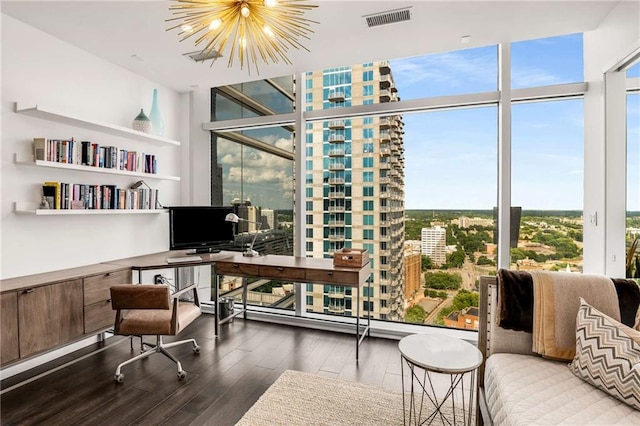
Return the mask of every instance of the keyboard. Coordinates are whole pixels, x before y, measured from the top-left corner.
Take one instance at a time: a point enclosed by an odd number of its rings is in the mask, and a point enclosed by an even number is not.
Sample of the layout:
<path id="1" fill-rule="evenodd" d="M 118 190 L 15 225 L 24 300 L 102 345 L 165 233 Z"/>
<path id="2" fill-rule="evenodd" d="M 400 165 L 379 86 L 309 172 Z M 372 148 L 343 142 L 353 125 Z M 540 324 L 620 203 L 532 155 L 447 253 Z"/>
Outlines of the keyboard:
<path id="1" fill-rule="evenodd" d="M 177 257 L 167 258 L 167 263 L 173 263 L 192 262 L 201 262 L 202 260 L 201 256 L 197 256 L 193 255 L 195 256 L 185 256 Z"/>

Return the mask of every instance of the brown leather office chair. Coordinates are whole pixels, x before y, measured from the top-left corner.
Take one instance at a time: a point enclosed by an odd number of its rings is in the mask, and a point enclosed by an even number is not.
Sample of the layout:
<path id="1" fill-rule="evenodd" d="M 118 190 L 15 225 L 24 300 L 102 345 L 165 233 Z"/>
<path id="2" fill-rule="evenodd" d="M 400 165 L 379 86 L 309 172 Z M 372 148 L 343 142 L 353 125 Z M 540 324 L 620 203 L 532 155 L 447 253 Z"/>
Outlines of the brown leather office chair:
<path id="1" fill-rule="evenodd" d="M 125 284 L 112 286 L 110 290 L 112 307 L 116 312 L 114 333 L 118 335 L 137 336 L 156 335 L 157 340 L 155 345 L 143 342 L 142 347 L 147 346 L 151 348 L 117 366 L 114 380 L 120 383 L 124 381 L 124 376 L 121 372 L 122 367 L 133 362 L 147 357 L 156 352 L 163 354 L 177 364 L 177 374 L 179 379 L 186 378 L 186 373 L 182 368 L 181 363 L 165 349 L 187 343 L 192 343 L 194 352 L 199 354 L 199 347 L 194 339 L 183 340 L 164 344 L 161 336 L 170 335 L 176 335 L 198 317 L 201 313 L 195 284 L 171 294 L 168 285 L 137 285 Z M 193 290 L 193 301 L 178 300 L 182 295 Z"/>

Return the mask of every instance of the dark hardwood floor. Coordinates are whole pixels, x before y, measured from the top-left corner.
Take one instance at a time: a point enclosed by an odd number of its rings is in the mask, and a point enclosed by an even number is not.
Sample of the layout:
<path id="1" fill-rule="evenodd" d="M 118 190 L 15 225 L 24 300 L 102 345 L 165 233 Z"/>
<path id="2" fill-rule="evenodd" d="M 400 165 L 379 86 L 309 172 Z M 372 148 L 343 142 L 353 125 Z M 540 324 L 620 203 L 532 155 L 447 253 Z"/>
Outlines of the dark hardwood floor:
<path id="1" fill-rule="evenodd" d="M 175 365 L 159 353 L 124 367 L 125 383 L 119 384 L 113 380 L 116 365 L 138 352 L 138 341 L 134 339 L 134 351 L 130 350 L 129 339 L 118 336 L 107 339 L 108 348 L 52 373 L 4 393 L 0 400 L 0 421 L 2 425 L 161 425 L 234 425 L 284 370 L 291 369 L 380 386 L 397 391 L 401 390 L 401 367 L 397 340 L 366 338 L 360 347 L 360 361 L 355 363 L 355 335 L 235 319 L 233 323 L 222 325 L 220 339 L 213 338 L 213 315 L 203 315 L 175 338 L 166 338 L 164 342 L 194 337 L 202 349 L 194 355 L 189 344 L 169 349 L 181 362 L 188 375 L 184 380 L 178 380 Z M 2 388 L 6 389 L 34 374 L 60 363 L 85 356 L 100 345 L 95 345 L 21 375 L 9 378 L 2 382 Z"/>

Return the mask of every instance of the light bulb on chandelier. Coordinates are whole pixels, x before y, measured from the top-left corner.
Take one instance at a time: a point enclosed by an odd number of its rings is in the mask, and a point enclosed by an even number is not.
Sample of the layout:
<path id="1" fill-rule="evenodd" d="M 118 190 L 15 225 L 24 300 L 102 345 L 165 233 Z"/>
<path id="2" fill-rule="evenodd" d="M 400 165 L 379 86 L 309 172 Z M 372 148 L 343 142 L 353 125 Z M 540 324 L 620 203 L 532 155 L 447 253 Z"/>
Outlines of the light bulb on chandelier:
<path id="1" fill-rule="evenodd" d="M 222 24 L 222 20 L 219 18 L 215 18 L 217 19 L 212 20 L 210 24 L 209 25 L 209 29 L 212 30 L 217 30 Z"/>

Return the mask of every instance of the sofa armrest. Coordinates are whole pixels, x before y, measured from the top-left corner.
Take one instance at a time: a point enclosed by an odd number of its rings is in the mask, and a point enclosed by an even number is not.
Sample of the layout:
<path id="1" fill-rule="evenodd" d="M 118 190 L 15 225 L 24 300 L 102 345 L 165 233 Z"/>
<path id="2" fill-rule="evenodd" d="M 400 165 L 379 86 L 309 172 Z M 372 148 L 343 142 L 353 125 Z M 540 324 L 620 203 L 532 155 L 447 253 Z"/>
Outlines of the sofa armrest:
<path id="1" fill-rule="evenodd" d="M 501 328 L 496 321 L 498 289 L 497 277 L 493 276 L 480 276 L 479 327 L 479 335 L 478 348 L 482 353 L 485 360 L 491 355 L 495 353 L 514 353 L 532 355 L 532 333 L 520 331 L 515 331 Z M 479 368 L 479 385 L 483 385 L 484 364 Z"/>

